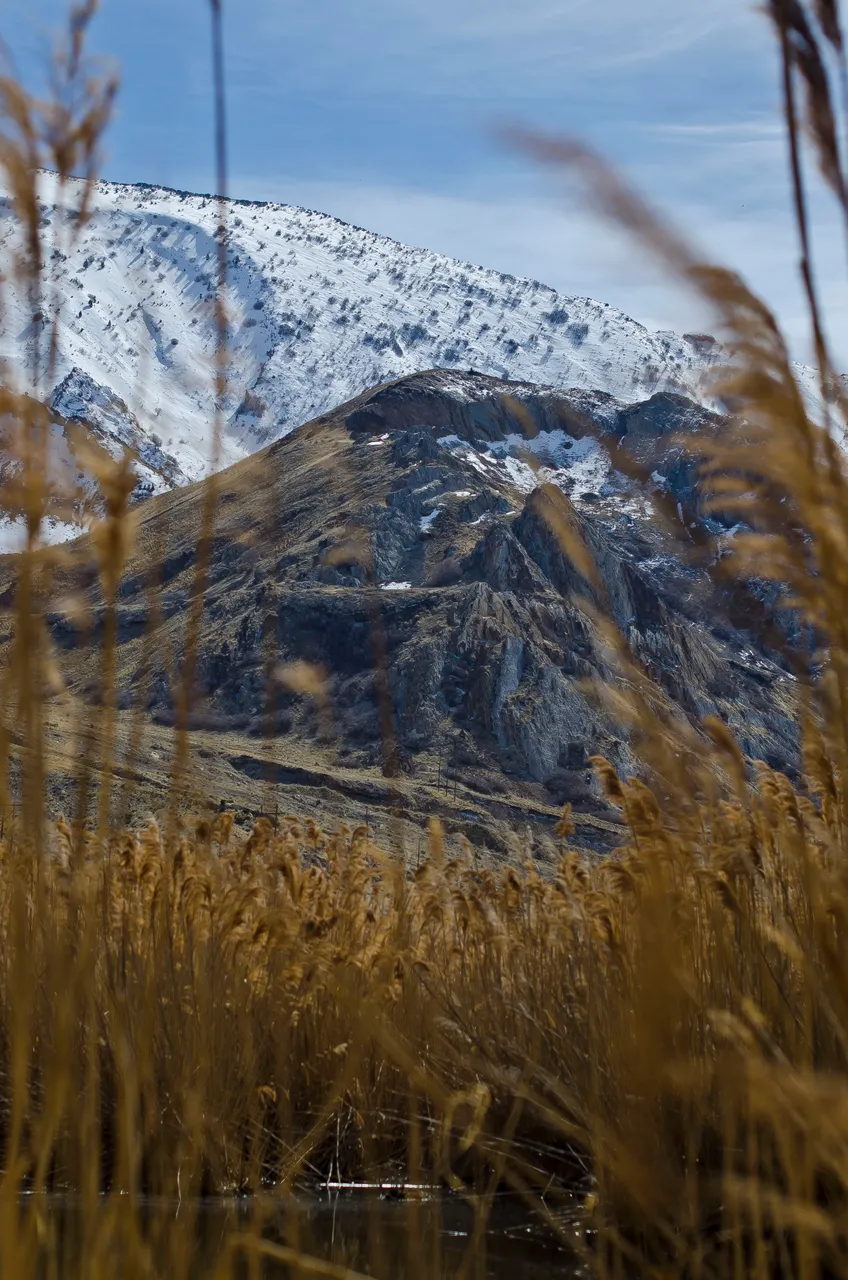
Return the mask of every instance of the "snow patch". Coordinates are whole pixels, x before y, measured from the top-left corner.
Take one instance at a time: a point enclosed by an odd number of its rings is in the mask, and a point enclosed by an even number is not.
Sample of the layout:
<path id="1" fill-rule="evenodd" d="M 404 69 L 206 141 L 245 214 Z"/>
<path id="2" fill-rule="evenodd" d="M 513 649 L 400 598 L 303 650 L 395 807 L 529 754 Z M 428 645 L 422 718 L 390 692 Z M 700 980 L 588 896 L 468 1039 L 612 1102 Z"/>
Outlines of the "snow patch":
<path id="1" fill-rule="evenodd" d="M 13 554 L 22 552 L 26 549 L 27 541 L 26 522 L 22 519 L 10 519 L 4 516 L 0 521 L 0 554 Z M 59 545 L 79 537 L 86 531 L 80 525 L 48 518 L 42 523 L 39 535 L 39 545 L 46 546 Z"/>

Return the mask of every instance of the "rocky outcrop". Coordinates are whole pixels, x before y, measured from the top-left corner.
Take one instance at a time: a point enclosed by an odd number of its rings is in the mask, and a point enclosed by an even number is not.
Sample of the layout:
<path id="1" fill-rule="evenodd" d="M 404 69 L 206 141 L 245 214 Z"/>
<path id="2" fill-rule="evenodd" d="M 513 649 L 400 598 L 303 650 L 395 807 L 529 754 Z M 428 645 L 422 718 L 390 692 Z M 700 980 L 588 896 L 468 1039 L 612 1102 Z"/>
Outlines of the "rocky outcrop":
<path id="1" fill-rule="evenodd" d="M 221 478 L 228 499 L 219 511 L 200 638 L 193 724 L 212 730 L 327 745 L 348 768 L 395 764 L 413 777 L 443 763 L 492 793 L 522 785 L 541 788 L 552 804 L 598 805 L 586 759 L 601 752 L 626 771 L 638 767 L 625 727 L 599 708 L 592 683 L 611 679 L 610 655 L 595 622 L 598 610 L 610 615 L 653 680 L 669 711 L 696 725 L 704 715 L 718 716 L 735 730 L 745 751 L 791 772 L 797 762 L 793 681 L 756 634 L 739 625 L 728 595 L 704 562 L 693 564 L 687 550 L 710 532 L 700 516 L 693 451 L 679 437 L 722 431 L 724 421 L 675 395 L 656 395 L 642 405 L 624 406 L 605 395 L 560 392 L 488 378 L 432 372 L 376 389 L 271 446 Z M 121 586 L 119 627 L 121 684 L 141 687 L 144 656 L 144 547 L 163 546 L 168 600 L 190 599 L 201 497 L 188 490 L 145 504 L 139 555 Z M 314 699 L 275 681 L 273 672 L 294 661 L 315 664 L 325 675 L 325 698 Z M 149 712 L 160 719 L 175 715 L 175 682 L 161 665 L 147 683 Z M 658 472 L 686 512 L 675 529 L 657 512 Z M 187 609 L 165 610 L 161 626 L 172 652 L 180 653 Z M 82 689 L 84 662 L 56 621 L 56 639 L 69 658 L 68 683 Z M 617 465 L 626 449 L 641 467 Z"/>
<path id="2" fill-rule="evenodd" d="M 112 456 L 119 456 L 124 447 L 134 460 L 139 479 L 139 496 L 187 482 L 177 461 L 162 448 L 158 437 L 146 433 L 125 402 L 109 388 L 98 383 L 81 369 L 74 366 L 56 387 L 50 397 L 49 408 L 61 421 L 83 425 Z"/>

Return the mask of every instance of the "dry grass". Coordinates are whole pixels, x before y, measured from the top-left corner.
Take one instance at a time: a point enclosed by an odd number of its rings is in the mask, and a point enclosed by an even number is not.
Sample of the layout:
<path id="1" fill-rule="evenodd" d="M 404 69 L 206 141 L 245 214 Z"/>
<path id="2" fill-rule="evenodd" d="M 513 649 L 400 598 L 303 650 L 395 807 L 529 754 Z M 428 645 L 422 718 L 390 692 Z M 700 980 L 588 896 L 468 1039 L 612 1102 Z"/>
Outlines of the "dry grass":
<path id="1" fill-rule="evenodd" d="M 593 1170 L 593 1223 L 612 1255 L 682 1274 L 771 1274 L 784 1263 L 792 1274 L 815 1274 L 823 1257 L 838 1275 L 846 1269 L 841 1227 L 848 1173 L 848 1112 L 844 1106 L 848 1005 L 843 973 L 848 894 L 840 812 L 831 774 L 811 745 L 808 757 L 809 796 L 798 797 L 781 776 L 761 770 L 754 790 L 669 824 L 644 784 L 609 781 L 634 833 L 631 848 L 593 867 L 566 850 L 555 882 L 526 868 L 495 876 L 443 857 L 436 827 L 428 859 L 411 881 L 374 847 L 363 828 L 330 836 L 293 818 L 234 842 L 228 814 L 165 841 L 156 827 L 102 842 L 61 824 L 48 850 L 32 851 L 6 839 L 0 866 L 2 1136 L 7 1197 L 14 1188 L 108 1190 L 113 1197 L 243 1190 L 273 1194 L 326 1178 L 423 1180 L 477 1190 L 507 1184 L 558 1231 L 560 1211 Z"/>
<path id="2" fill-rule="evenodd" d="M 14 459 L 2 483 L 3 509 L 26 519 L 10 664 L 0 675 L 0 1152 L 0 1276 L 107 1275 L 190 1275 L 199 1238 L 193 1212 L 152 1237 L 141 1206 L 144 1194 L 175 1195 L 190 1204 L 207 1191 L 254 1191 L 257 1216 L 220 1250 L 209 1274 L 237 1274 L 237 1253 L 258 1276 L 264 1203 L 310 1180 L 389 1177 L 475 1191 L 479 1228 L 461 1274 L 481 1267 L 483 1226 L 496 1188 L 507 1186 L 560 1235 L 576 1190 L 585 1197 L 583 1247 L 602 1276 L 848 1276 L 848 477 L 833 425 L 848 426 L 848 404 L 826 345 L 809 259 L 797 89 L 803 88 L 808 127 L 825 180 L 845 206 L 844 158 L 830 84 L 845 74 L 836 5 L 770 4 L 784 63 L 784 90 L 805 279 L 825 409 L 818 419 L 806 409 L 775 320 L 736 276 L 703 263 L 596 159 L 574 145 L 531 140 L 542 157 L 577 168 L 597 200 L 712 303 L 737 358 L 724 388 L 739 404 L 739 418 L 708 449 L 703 472 L 716 506 L 750 525 L 715 571 L 781 583 L 806 643 L 792 652 L 804 711 L 801 783 L 745 761 L 720 722 L 694 728 L 660 716 L 650 683 L 602 617 L 621 680 L 601 692 L 640 741 L 651 787 L 594 762 L 630 831 L 626 848 L 592 866 L 568 849 L 570 815 L 562 815 L 560 864 L 553 879 L 518 865 L 500 876 L 445 857 L 439 824 L 432 825 L 428 860 L 411 876 L 361 828 L 328 833 L 295 817 L 237 838 L 228 814 L 187 824 L 176 816 L 186 770 L 192 658 L 186 658 L 170 822 L 133 833 L 112 828 L 110 802 L 116 727 L 115 599 L 133 536 L 130 463 L 87 456 L 101 496 L 90 542 L 106 603 L 100 707 L 81 756 L 77 823 L 45 820 L 44 708 L 57 683 L 44 619 L 62 553 L 41 545 L 44 517 L 68 500 L 45 483 L 49 419 L 42 401 L 59 340 L 60 298 L 30 368 L 2 392 L 3 444 Z M 87 174 L 67 235 L 86 217 L 98 145 L 115 86 L 92 77 L 82 54 L 90 4 L 73 15 L 69 44 L 57 61 L 55 101 L 35 103 L 10 79 L 1 80 L 0 159 L 28 239 L 19 271 L 37 310 L 45 285 L 35 167 Z M 83 1209 L 75 1253 L 37 1195 L 20 1207 L 21 1189 L 76 1191 Z M 275 1259 L 290 1274 L 354 1274 L 300 1257 L 296 1228 Z M 589 580 L 593 573 L 560 502 L 550 497 L 552 526 Z M 205 560 L 200 554 L 188 633 L 191 650 L 203 597 Z M 320 695 L 315 673 L 298 669 L 282 677 Z M 201 541 L 212 537 L 215 487 L 209 483 Z M 12 759 L 23 800 L 12 822 Z"/>

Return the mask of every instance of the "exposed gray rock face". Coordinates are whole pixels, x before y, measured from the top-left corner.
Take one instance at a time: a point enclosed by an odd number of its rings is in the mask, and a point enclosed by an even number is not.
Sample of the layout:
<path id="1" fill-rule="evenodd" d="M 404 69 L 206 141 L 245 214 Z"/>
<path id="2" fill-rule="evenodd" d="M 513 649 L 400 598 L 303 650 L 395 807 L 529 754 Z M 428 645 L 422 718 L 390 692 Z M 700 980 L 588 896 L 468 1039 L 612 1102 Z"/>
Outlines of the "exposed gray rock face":
<path id="1" fill-rule="evenodd" d="M 693 454 L 678 438 L 720 431 L 724 421 L 676 395 L 657 395 L 636 407 L 585 392 L 566 393 L 469 374 L 432 372 L 376 389 L 274 444 L 250 462 L 249 481 L 235 483 L 218 519 L 198 662 L 197 724 L 308 741 L 332 740 L 345 765 L 396 764 L 415 775 L 419 761 L 437 756 L 496 790 L 507 776 L 545 785 L 553 803 L 597 804 L 586 758 L 600 752 L 628 771 L 636 766 L 626 728 L 600 711 L 588 685 L 610 677 L 610 656 L 593 620 L 597 608 L 610 614 L 660 689 L 670 709 L 695 724 L 706 714 L 718 716 L 737 733 L 746 753 L 791 771 L 797 763 L 793 681 L 752 629 L 740 625 L 733 595 L 712 579 L 713 564 L 690 562 L 686 549 L 705 540 Z M 191 586 L 197 527 L 190 502 L 168 496 L 153 503 L 147 533 L 167 542 L 166 583 L 171 597 Z M 122 680 L 132 685 L 141 660 L 144 574 L 138 565 L 121 588 L 123 617 Z M 268 684 L 268 672 L 293 661 L 316 663 L 326 673 L 332 727 L 315 702 Z M 158 676 L 151 685 L 150 708 L 155 716 L 173 715 L 173 690 Z M 661 485 L 679 511 L 676 528 L 666 527 L 656 508 Z M 185 610 L 166 619 L 178 653 Z M 627 478 L 623 450 L 644 479 Z"/>

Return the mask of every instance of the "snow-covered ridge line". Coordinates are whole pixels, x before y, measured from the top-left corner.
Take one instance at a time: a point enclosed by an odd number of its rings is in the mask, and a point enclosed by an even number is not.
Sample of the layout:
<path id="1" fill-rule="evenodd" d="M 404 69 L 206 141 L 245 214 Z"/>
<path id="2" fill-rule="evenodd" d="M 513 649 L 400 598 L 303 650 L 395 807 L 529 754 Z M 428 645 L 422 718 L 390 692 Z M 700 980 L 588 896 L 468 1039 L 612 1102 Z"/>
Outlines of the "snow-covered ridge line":
<path id="1" fill-rule="evenodd" d="M 661 389 L 701 396 L 702 375 L 717 359 L 718 347 L 708 339 L 654 333 L 605 303 L 562 295 L 538 282 L 467 264 L 366 231 L 329 215 L 285 205 L 230 199 L 227 209 L 230 378 L 220 463 L 223 467 L 371 386 L 432 367 L 475 369 L 491 375 L 560 387 L 600 388 L 625 401 L 642 400 Z M 63 305 L 57 383 L 76 370 L 126 407 L 136 441 L 142 436 L 188 480 L 208 470 L 213 416 L 214 298 L 220 213 L 218 197 L 101 181 L 95 187 L 91 219 L 68 250 L 64 212 L 57 209 L 55 175 L 43 174 L 41 197 L 47 274 L 58 278 Z M 25 295 L 10 294 L 0 348 L 9 372 L 23 367 L 40 322 L 29 314 Z M 20 232 L 7 201 L 0 205 L 0 253 L 20 247 Z"/>
<path id="2" fill-rule="evenodd" d="M 432 252 L 408 245 L 386 234 L 376 232 L 328 213 L 305 206 L 228 196 L 222 201 L 226 208 L 262 209 L 281 213 L 293 212 L 331 224 L 342 230 L 355 232 L 376 243 L 388 243 L 403 251 L 420 252 Z M 121 193 L 136 193 L 149 194 L 154 198 L 175 197 L 181 200 L 199 200 L 220 206 L 222 198 L 212 193 L 204 193 L 146 183 L 123 183 L 102 179 L 95 184 L 94 204 L 103 206 L 110 200 L 109 207 L 120 208 L 118 197 Z M 480 265 L 477 269 L 492 272 L 504 281 L 546 290 L 555 296 L 557 291 L 534 277 L 503 272 Z M 42 169 L 42 198 L 55 202 L 55 194 L 50 188 L 55 185 L 55 173 Z M 435 254 L 459 269 L 475 265 L 450 255 Z M 685 335 L 692 341 L 710 345 L 715 341 L 710 334 Z M 573 300 L 605 307 L 610 306 L 586 295 L 571 295 Z M 647 333 L 652 331 L 633 319 L 633 324 Z M 68 185 L 69 193 L 80 180 L 71 179 Z M 670 337 L 677 336 L 668 331 Z"/>

